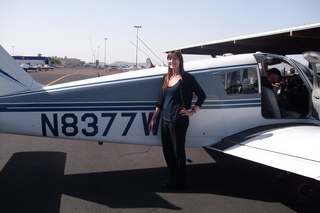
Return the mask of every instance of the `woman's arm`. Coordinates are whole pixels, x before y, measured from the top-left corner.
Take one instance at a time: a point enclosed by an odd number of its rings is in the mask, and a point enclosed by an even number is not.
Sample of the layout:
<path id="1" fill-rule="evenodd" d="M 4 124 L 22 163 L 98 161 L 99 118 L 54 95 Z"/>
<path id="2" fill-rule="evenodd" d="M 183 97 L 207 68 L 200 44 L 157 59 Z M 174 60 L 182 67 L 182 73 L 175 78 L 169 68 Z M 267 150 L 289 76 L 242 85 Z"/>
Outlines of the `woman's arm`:
<path id="1" fill-rule="evenodd" d="M 155 131 L 154 128 L 155 121 L 157 117 L 158 117 L 161 112 L 161 111 L 157 106 L 156 108 L 150 122 L 148 126 L 149 131 L 155 132 L 153 131 Z"/>

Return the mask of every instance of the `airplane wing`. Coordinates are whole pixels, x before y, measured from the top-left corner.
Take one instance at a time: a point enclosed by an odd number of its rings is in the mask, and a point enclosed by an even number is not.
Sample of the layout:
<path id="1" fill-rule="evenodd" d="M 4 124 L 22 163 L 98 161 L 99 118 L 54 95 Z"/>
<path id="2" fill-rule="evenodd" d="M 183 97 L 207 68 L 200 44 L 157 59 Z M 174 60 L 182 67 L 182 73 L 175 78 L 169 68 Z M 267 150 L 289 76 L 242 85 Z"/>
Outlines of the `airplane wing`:
<path id="1" fill-rule="evenodd" d="M 220 40 L 202 43 L 194 45 L 182 47 L 163 51 L 168 52 L 174 50 L 180 50 L 184 54 L 206 55 L 210 55 L 213 57 L 227 53 L 237 54 L 248 53 L 253 53 L 259 51 L 283 55 L 294 54 L 300 54 L 307 51 L 320 51 L 320 22 L 272 31 L 243 36 Z"/>
<path id="2" fill-rule="evenodd" d="M 319 152 L 320 148 L 320 127 L 311 125 L 299 124 L 280 124 L 276 125 L 271 125 L 263 126 L 247 130 L 222 139 L 221 141 L 206 148 L 211 149 L 235 156 L 252 161 L 275 168 L 293 173 L 314 179 L 320 181 L 320 156 Z M 306 135 L 310 135 L 310 137 L 306 137 Z"/>

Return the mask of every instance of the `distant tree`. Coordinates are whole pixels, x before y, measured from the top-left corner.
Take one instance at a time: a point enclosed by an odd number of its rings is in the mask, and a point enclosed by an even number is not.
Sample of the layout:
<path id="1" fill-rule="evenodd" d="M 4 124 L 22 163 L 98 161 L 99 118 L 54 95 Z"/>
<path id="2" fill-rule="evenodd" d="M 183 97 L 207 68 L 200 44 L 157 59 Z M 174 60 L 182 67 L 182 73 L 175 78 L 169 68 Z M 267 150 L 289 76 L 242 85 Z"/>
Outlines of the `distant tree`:
<path id="1" fill-rule="evenodd" d="M 61 61 L 56 57 L 50 57 L 51 59 L 51 64 L 61 65 Z"/>
<path id="2" fill-rule="evenodd" d="M 42 57 L 42 54 L 40 53 L 39 52 L 38 57 Z"/>

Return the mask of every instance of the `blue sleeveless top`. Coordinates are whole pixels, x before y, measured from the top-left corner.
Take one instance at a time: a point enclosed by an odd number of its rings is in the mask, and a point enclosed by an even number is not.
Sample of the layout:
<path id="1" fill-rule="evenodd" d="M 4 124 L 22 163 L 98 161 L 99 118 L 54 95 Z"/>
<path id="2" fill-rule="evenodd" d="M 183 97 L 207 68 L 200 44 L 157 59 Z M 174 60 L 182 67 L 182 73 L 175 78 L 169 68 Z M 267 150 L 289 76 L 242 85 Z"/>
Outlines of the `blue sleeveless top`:
<path id="1" fill-rule="evenodd" d="M 175 122 L 180 116 L 179 111 L 180 113 L 181 102 L 181 98 L 180 89 L 179 84 L 180 86 L 180 82 L 179 82 L 174 85 L 175 86 L 169 87 L 163 90 L 164 101 L 162 113 L 162 118 L 167 121 L 170 122 Z"/>

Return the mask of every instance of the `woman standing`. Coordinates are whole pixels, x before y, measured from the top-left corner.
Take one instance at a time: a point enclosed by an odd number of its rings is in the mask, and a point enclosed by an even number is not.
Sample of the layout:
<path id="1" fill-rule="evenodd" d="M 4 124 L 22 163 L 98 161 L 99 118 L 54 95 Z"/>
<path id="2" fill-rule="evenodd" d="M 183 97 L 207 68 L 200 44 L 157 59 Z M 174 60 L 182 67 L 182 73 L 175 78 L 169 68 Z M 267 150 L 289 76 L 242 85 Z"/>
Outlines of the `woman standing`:
<path id="1" fill-rule="evenodd" d="M 165 189 L 183 189 L 184 187 L 186 175 L 186 165 L 185 142 L 186 133 L 189 125 L 189 116 L 193 116 L 200 108 L 206 97 L 205 93 L 192 75 L 184 71 L 182 54 L 178 51 L 173 51 L 168 53 L 167 57 L 168 63 L 168 72 L 165 76 L 164 74 L 162 87 L 156 108 L 153 116 L 149 124 L 149 130 L 154 132 L 154 126 L 156 118 L 162 113 L 162 130 L 161 134 L 162 138 L 163 153 L 172 179 L 161 186 Z M 198 98 L 194 107 L 191 109 L 192 96 L 194 92 Z"/>

